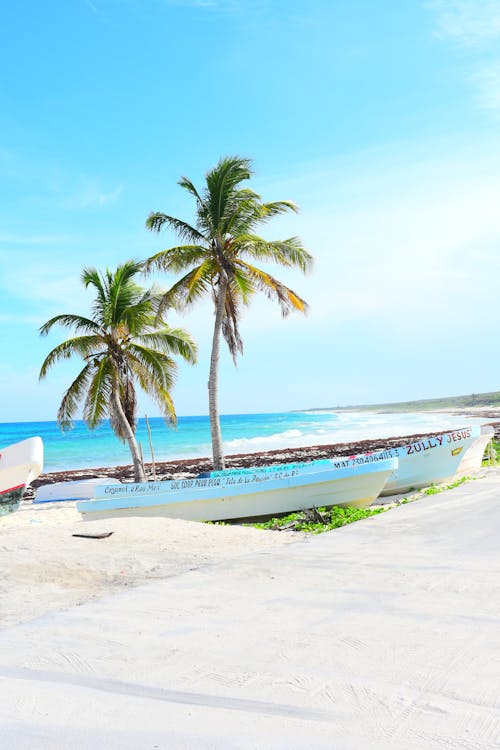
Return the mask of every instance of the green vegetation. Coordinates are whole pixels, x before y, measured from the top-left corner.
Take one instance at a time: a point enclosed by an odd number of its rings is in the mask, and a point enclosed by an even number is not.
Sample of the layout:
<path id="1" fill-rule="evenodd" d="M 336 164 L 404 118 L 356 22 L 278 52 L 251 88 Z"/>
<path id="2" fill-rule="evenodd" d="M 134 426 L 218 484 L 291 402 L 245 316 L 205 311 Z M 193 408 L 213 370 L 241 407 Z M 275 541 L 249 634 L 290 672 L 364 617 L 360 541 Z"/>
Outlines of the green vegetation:
<path id="1" fill-rule="evenodd" d="M 309 411 L 318 411 L 326 408 L 330 410 L 341 411 L 347 411 L 351 410 L 362 411 L 382 411 L 386 413 L 397 412 L 411 412 L 426 411 L 440 409 L 445 409 L 479 407 L 500 407 L 500 392 L 495 392 L 476 394 L 471 394 L 462 396 L 401 402 L 354 406 L 349 406 L 339 407 L 339 406 L 310 409 Z"/>
<path id="2" fill-rule="evenodd" d="M 387 509 L 382 507 L 364 509 L 335 506 L 327 509 L 326 507 L 296 512 L 280 518 L 274 518 L 266 522 L 251 524 L 253 527 L 261 529 L 302 531 L 316 534 L 332 530 L 365 518 L 380 514 Z"/>
<path id="3" fill-rule="evenodd" d="M 447 485 L 433 485 L 410 497 L 406 497 L 392 505 L 388 507 L 372 507 L 365 509 L 361 509 L 350 507 L 344 508 L 339 506 L 316 508 L 309 510 L 299 511 L 280 518 L 274 518 L 266 522 L 251 524 L 247 524 L 259 529 L 274 530 L 300 531 L 316 534 L 326 532 L 368 517 L 374 516 L 398 506 L 418 500 L 425 495 L 429 496 L 453 489 L 475 478 L 468 476 L 464 476 Z"/>
<path id="4" fill-rule="evenodd" d="M 170 393 L 177 367 L 172 355 L 178 355 L 192 364 L 196 359 L 196 346 L 186 331 L 168 327 L 158 314 L 162 294 L 153 289 L 146 290 L 135 283 L 135 277 L 142 269 L 142 265 L 129 260 L 113 272 L 107 270 L 103 275 L 91 267 L 82 271 L 82 281 L 86 288 L 92 287 L 95 293 L 91 318 L 73 314 L 56 315 L 42 326 L 39 333 L 46 336 L 55 324 L 74 330 L 78 335 L 59 344 L 48 354 L 41 368 L 40 379 L 44 378 L 51 367 L 59 361 L 77 356 L 84 360 L 84 366 L 64 395 L 56 418 L 63 430 L 70 429 L 79 405 L 83 401 L 83 417 L 90 428 L 95 428 L 105 416 L 109 416 L 112 429 L 117 437 L 128 444 L 133 460 L 135 481 L 146 481 L 140 449 L 135 439 L 136 423 L 136 384 L 153 397 L 167 420 L 175 421 L 175 411 Z"/>
<path id="5" fill-rule="evenodd" d="M 470 480 L 472 478 L 469 476 L 464 476 L 447 485 L 439 485 L 441 486 L 432 485 L 424 490 L 424 495 L 431 495 L 438 494 L 444 491 L 453 489 L 457 487 Z"/>
<path id="6" fill-rule="evenodd" d="M 289 201 L 263 203 L 257 193 L 240 185 L 252 176 L 250 160 L 237 157 L 224 157 L 206 176 L 204 190 L 200 193 L 188 178 L 184 177 L 178 183 L 195 200 L 196 220 L 194 226 L 174 217 L 158 212 L 150 214 L 146 222 L 147 229 L 158 232 L 163 228 L 173 229 L 183 244 L 161 251 L 146 261 L 144 268 L 184 274 L 163 297 L 159 312 L 169 306 L 182 310 L 188 308 L 203 298 L 209 298 L 214 307 L 215 317 L 208 384 L 209 408 L 214 469 L 224 469 L 224 461 L 218 403 L 218 371 L 220 351 L 220 335 L 224 337 L 234 361 L 243 348 L 239 327 L 242 307 L 248 305 L 255 292 L 262 292 L 279 304 L 283 317 L 293 310 L 305 312 L 308 305 L 297 294 L 277 279 L 252 262 L 269 261 L 288 268 L 295 267 L 306 273 L 312 267 L 312 256 L 305 250 L 297 237 L 276 241 L 268 241 L 255 234 L 256 228 L 278 215 L 297 210 L 295 204 Z"/>
<path id="7" fill-rule="evenodd" d="M 500 441 L 494 440 L 492 442 L 493 450 L 495 451 L 496 455 L 497 461 L 500 461 Z"/>
<path id="8" fill-rule="evenodd" d="M 486 466 L 500 463 L 500 441 L 492 440 L 488 446 L 485 452 L 482 463 Z"/>

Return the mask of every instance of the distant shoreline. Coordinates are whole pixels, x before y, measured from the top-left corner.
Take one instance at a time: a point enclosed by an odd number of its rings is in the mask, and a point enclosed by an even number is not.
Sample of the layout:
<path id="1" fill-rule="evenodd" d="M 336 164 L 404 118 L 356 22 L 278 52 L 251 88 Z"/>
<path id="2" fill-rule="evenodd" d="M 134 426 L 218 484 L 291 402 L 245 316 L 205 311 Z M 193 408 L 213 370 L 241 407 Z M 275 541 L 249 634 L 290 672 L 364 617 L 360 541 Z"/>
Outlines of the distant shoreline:
<path id="1" fill-rule="evenodd" d="M 446 413 L 469 414 L 473 416 L 481 415 L 485 412 L 489 412 L 488 416 L 500 416 L 500 391 L 487 393 L 463 396 L 400 402 L 358 405 L 322 407 L 315 407 L 301 410 L 308 413 L 322 412 L 326 413 L 347 412 L 364 412 L 389 414 L 411 412 Z"/>
<path id="2" fill-rule="evenodd" d="M 317 408 L 302 410 L 302 413 L 319 414 L 317 413 L 329 414 L 344 413 L 391 414 L 417 413 L 420 414 L 446 414 L 459 416 L 482 417 L 486 419 L 500 420 L 500 406 L 476 407 L 459 407 L 426 409 L 410 409 L 368 406 L 348 407 Z"/>

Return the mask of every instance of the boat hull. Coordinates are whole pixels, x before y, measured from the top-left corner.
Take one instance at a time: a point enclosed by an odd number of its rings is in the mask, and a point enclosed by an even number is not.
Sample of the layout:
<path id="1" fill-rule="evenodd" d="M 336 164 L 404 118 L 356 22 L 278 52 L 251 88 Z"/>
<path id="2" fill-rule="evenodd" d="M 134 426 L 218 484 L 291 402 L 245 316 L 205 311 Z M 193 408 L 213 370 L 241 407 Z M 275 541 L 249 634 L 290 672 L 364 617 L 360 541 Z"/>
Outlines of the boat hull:
<path id="1" fill-rule="evenodd" d="M 449 482 L 474 467 L 479 468 L 481 460 L 478 456 L 482 445 L 484 450 L 485 445 L 480 427 L 469 427 L 462 429 L 422 438 L 417 441 L 383 451 L 358 455 L 347 458 L 332 459 L 334 466 L 359 465 L 394 458 L 398 458 L 398 466 L 393 475 L 388 480 L 381 493 L 382 496 L 400 494 L 432 485 Z M 471 449 L 470 459 L 467 463 L 468 469 L 462 471 L 462 462 Z"/>
<path id="2" fill-rule="evenodd" d="M 43 444 L 41 438 L 34 437 L 0 449 L 0 515 L 5 515 L 17 509 L 27 486 L 41 473 L 43 466 Z"/>
<path id="3" fill-rule="evenodd" d="M 375 465 L 337 469 L 333 468 L 315 473 L 301 473 L 296 470 L 249 474 L 234 476 L 201 478 L 167 482 L 158 482 L 96 488 L 96 496 L 94 500 L 77 503 L 77 508 L 85 518 L 106 518 L 120 516 L 160 516 L 199 521 L 212 521 L 238 519 L 276 515 L 314 507 L 335 505 L 361 507 L 368 507 L 377 497 L 396 466 L 396 460 L 389 460 Z"/>
<path id="4" fill-rule="evenodd" d="M 479 469 L 487 443 L 494 436 L 494 429 L 488 426 L 478 426 L 453 431 L 431 436 L 425 436 L 418 440 L 381 451 L 329 459 L 321 459 L 307 463 L 289 464 L 298 467 L 302 474 L 326 470 L 332 466 L 339 469 L 375 463 L 396 458 L 398 463 L 397 467 L 380 494 L 386 496 L 403 493 L 431 485 L 444 483 Z M 212 472 L 208 476 L 246 475 L 252 472 L 266 473 L 283 467 L 271 466 L 252 469 L 241 469 Z"/>
<path id="5" fill-rule="evenodd" d="M 36 496 L 33 502 L 37 504 L 56 502 L 63 502 L 87 499 L 94 497 L 96 487 L 103 485 L 121 484 L 118 480 L 114 480 L 107 478 L 91 478 L 91 479 L 60 482 L 44 485 L 36 489 Z"/>
<path id="6" fill-rule="evenodd" d="M 487 426 L 482 426 L 480 435 L 465 452 L 456 475 L 463 476 L 478 470 L 481 467 L 485 451 L 488 444 L 494 437 L 494 428 Z"/>

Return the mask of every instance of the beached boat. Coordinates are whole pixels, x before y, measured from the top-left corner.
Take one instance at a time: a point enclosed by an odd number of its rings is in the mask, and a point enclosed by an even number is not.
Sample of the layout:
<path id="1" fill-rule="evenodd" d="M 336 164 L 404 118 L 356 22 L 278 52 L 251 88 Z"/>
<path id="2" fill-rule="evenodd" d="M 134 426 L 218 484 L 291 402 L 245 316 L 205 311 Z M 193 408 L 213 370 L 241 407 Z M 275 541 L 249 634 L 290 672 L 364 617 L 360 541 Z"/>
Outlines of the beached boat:
<path id="1" fill-rule="evenodd" d="M 398 458 L 398 466 L 393 476 L 389 478 L 381 493 L 382 496 L 400 494 L 432 485 L 445 483 L 479 468 L 486 445 L 491 436 L 486 440 L 487 433 L 481 434 L 482 427 L 476 426 L 424 437 L 397 447 L 392 447 L 385 450 L 331 460 L 335 467 L 363 465 L 391 458 Z"/>
<path id="2" fill-rule="evenodd" d="M 53 483 L 44 485 L 36 489 L 34 503 L 43 503 L 73 501 L 93 498 L 95 493 L 95 488 L 101 485 L 109 485 L 120 484 L 119 480 L 111 479 L 107 477 L 103 478 L 96 478 L 84 479 Z"/>
<path id="3" fill-rule="evenodd" d="M 481 466 L 487 445 L 494 438 L 494 428 L 488 425 L 485 425 L 480 427 L 481 431 L 480 436 L 474 440 L 472 444 L 465 452 L 462 459 L 456 476 L 462 476 L 478 470 Z"/>
<path id="4" fill-rule="evenodd" d="M 485 449 L 495 432 L 491 426 L 476 426 L 423 437 L 385 450 L 328 459 L 315 460 L 308 463 L 294 464 L 288 466 L 299 466 L 301 473 L 323 471 L 332 466 L 339 469 L 371 464 L 394 458 L 398 460 L 397 467 L 381 492 L 383 496 L 399 494 L 431 485 L 450 481 L 480 468 Z M 284 466 L 271 466 L 245 469 L 239 469 L 209 472 L 207 476 L 243 475 L 256 472 L 261 473 L 280 470 Z"/>
<path id="5" fill-rule="evenodd" d="M 0 449 L 0 515 L 4 515 L 17 509 L 26 488 L 41 472 L 43 467 L 43 444 L 40 437 L 33 437 Z"/>
<path id="6" fill-rule="evenodd" d="M 363 507 L 369 506 L 379 494 L 388 478 L 396 470 L 397 460 L 390 459 L 370 464 L 337 468 L 332 465 L 321 470 L 311 471 L 309 466 L 304 471 L 293 464 L 264 472 L 258 470 L 252 473 L 159 482 L 135 483 L 95 487 L 95 499 L 77 503 L 77 508 L 85 518 L 102 518 L 126 515 L 139 516 L 164 516 L 189 520 L 206 521 L 237 519 L 276 515 L 312 507 L 337 505 Z"/>

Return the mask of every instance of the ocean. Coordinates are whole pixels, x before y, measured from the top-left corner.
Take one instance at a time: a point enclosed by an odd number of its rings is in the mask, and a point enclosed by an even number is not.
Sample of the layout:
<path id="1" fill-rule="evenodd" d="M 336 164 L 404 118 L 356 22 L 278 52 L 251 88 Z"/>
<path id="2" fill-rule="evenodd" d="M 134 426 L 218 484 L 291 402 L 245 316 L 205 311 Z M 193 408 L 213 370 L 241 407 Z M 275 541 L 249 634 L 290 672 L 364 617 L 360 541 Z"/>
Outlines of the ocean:
<path id="1" fill-rule="evenodd" d="M 453 429 L 467 425 L 485 423 L 486 419 L 445 414 L 422 413 L 388 414 L 357 412 L 293 412 L 261 414 L 222 415 L 221 420 L 225 454 L 248 453 L 278 449 L 344 442 Z M 97 430 L 90 431 L 83 422 L 77 421 L 73 430 L 63 434 L 55 422 L 0 423 L 0 448 L 38 434 L 44 442 L 44 472 L 131 464 L 128 447 L 115 438 L 108 423 L 104 422 Z M 160 418 L 149 419 L 156 462 L 178 459 L 211 456 L 209 421 L 208 416 L 179 417 L 177 427 L 172 429 Z M 136 435 L 141 444 L 145 461 L 149 462 L 151 457 L 145 419 L 140 419 Z"/>

